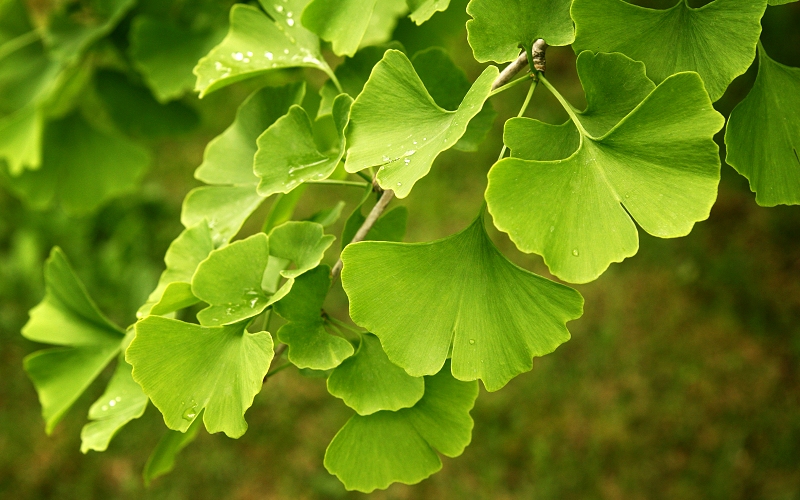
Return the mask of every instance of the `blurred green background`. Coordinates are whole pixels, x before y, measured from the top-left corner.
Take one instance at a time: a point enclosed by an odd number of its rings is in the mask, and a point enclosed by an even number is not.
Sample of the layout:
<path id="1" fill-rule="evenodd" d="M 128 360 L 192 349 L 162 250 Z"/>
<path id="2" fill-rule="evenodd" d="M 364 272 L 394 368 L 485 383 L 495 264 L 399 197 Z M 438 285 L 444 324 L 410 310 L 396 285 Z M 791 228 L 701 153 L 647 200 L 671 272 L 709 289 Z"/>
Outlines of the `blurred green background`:
<path id="1" fill-rule="evenodd" d="M 535 499 L 588 498 L 617 499 L 800 499 L 800 207 L 758 208 L 744 179 L 723 164 L 719 199 L 709 218 L 684 239 L 662 241 L 642 233 L 640 254 L 613 267 L 594 283 L 577 287 L 587 299 L 584 318 L 569 324 L 574 338 L 496 394 L 482 392 L 472 413 L 475 423 L 472 443 L 461 458 L 444 460 L 444 470 L 417 486 L 396 485 L 370 496 L 395 499 Z M 22 357 L 40 347 L 18 335 L 28 310 L 43 297 L 42 264 L 53 244 L 63 248 L 102 309 L 123 326 L 133 322 L 135 311 L 155 285 L 167 246 L 180 231 L 179 214 L 182 197 L 198 183 L 191 178 L 207 142 L 227 126 L 252 85 L 225 89 L 202 100 L 184 99 L 201 117 L 200 127 L 182 136 L 147 142 L 154 152 L 154 164 L 139 191 L 110 202 L 92 216 L 72 220 L 58 211 L 34 212 L 0 188 L 0 498 L 242 499 L 359 498 L 365 495 L 348 493 L 321 465 L 325 446 L 351 413 L 340 401 L 327 395 L 323 379 L 306 377 L 289 369 L 270 379 L 246 416 L 251 429 L 239 440 L 204 433 L 180 455 L 175 471 L 145 489 L 140 474 L 146 459 L 166 428 L 152 404 L 143 418 L 129 424 L 104 453 L 79 453 L 79 433 L 89 405 L 102 391 L 108 372 L 88 391 L 50 437 L 46 436 L 35 391 L 22 370 Z M 500 151 L 503 120 L 515 114 L 526 90 L 519 87 L 492 100 L 500 116 L 480 153 L 445 152 L 404 203 L 411 209 L 406 241 L 426 241 L 452 234 L 469 224 L 481 205 L 486 173 Z M 395 33 L 410 52 L 432 45 L 445 45 L 473 79 L 480 71 L 466 43 L 464 0 L 419 28 L 403 20 Z M 762 43 L 779 62 L 800 66 L 800 3 L 768 9 Z M 576 106 L 583 102 L 570 48 L 551 48 L 548 60 L 548 76 Z M 349 211 L 360 196 L 360 190 L 315 187 L 308 189 L 296 214 L 301 218 L 344 199 Z M 556 124 L 567 119 L 553 98 L 539 88 L 529 114 Z M 549 275 L 540 257 L 519 254 L 505 236 L 494 231 L 492 236 L 509 259 L 540 274 Z M 726 115 L 748 91 L 756 74 L 753 69 L 735 81 L 717 107 Z M 329 299 L 329 310 L 346 318 L 346 298 L 339 287 Z M 268 210 L 265 205 L 241 234 L 256 231 Z M 307 73 L 312 82 L 321 83 L 319 74 Z M 332 249 L 326 258 L 331 264 L 337 257 Z"/>

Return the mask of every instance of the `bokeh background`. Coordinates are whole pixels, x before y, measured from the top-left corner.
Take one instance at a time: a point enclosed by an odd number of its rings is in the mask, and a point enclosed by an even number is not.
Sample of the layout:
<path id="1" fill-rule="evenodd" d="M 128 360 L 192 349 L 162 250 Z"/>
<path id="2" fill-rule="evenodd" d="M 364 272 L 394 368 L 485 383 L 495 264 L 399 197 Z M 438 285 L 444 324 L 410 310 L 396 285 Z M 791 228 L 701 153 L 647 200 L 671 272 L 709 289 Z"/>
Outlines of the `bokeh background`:
<path id="1" fill-rule="evenodd" d="M 719 198 L 709 218 L 684 239 L 660 240 L 641 233 L 641 251 L 591 284 L 576 286 L 586 298 L 585 316 L 569 325 L 574 338 L 497 393 L 482 392 L 472 413 L 475 423 L 472 443 L 458 459 L 444 459 L 444 470 L 417 486 L 395 485 L 371 497 L 393 499 L 544 499 L 583 498 L 616 499 L 800 499 L 800 207 L 758 208 L 745 180 L 723 164 Z M 351 412 L 326 392 L 324 381 L 288 369 L 270 379 L 246 416 L 250 429 L 239 441 L 203 432 L 179 457 L 175 470 L 145 489 L 141 477 L 142 466 L 166 428 L 152 404 L 144 417 L 129 424 L 104 453 L 79 453 L 79 433 L 89 405 L 101 393 L 110 372 L 93 385 L 50 437 L 46 436 L 35 391 L 22 370 L 22 358 L 40 347 L 19 336 L 29 309 L 43 297 L 42 264 L 53 244 L 63 248 L 101 308 L 120 324 L 127 325 L 159 277 L 167 245 L 180 231 L 180 202 L 196 183 L 191 174 L 201 161 L 204 145 L 232 121 L 235 109 L 253 87 L 245 84 L 220 91 L 200 101 L 190 96 L 183 101 L 199 115 L 199 126 L 176 138 L 142 140 L 154 150 L 154 163 L 139 191 L 109 202 L 93 215 L 74 219 L 56 210 L 36 213 L 0 187 L 0 498 L 109 499 L 294 499 L 363 498 L 363 494 L 349 493 L 321 465 L 326 445 Z M 468 225 L 480 209 L 486 173 L 500 151 L 503 120 L 515 114 L 526 90 L 518 87 L 492 100 L 500 116 L 480 153 L 445 152 L 404 203 L 411 210 L 406 241 L 426 241 L 451 234 Z M 395 35 L 411 53 L 431 45 L 446 46 L 473 79 L 481 70 L 466 43 L 464 0 L 454 0 L 450 9 L 419 28 L 401 20 Z M 800 3 L 771 8 L 764 19 L 763 44 L 779 62 L 800 67 Z M 570 48 L 550 49 L 548 76 L 574 104 L 584 103 Z M 357 189 L 311 187 L 296 214 L 302 218 L 344 199 L 350 211 L 361 194 Z M 557 124 L 568 118 L 542 87 L 527 114 Z M 512 261 L 549 277 L 540 257 L 520 254 L 502 233 L 492 232 L 493 239 Z M 749 90 L 756 73 L 753 68 L 735 81 L 717 107 L 726 115 Z M 346 298 L 339 288 L 329 298 L 328 309 L 346 318 Z M 242 236 L 257 230 L 267 211 L 266 205 L 242 231 Z M 636 2 L 659 6 L 675 4 L 671 1 Z M 314 86 L 321 83 L 319 74 L 307 73 Z M 304 75 L 289 73 L 272 78 L 296 78 Z"/>

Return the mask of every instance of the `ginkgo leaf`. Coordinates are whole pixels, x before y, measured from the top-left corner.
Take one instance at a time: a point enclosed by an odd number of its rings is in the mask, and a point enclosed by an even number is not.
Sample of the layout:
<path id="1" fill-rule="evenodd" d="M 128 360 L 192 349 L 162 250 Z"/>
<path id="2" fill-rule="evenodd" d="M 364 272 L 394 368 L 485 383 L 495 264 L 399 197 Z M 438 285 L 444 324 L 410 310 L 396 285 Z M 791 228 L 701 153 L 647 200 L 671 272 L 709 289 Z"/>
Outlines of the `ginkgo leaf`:
<path id="1" fill-rule="evenodd" d="M 350 313 L 354 322 L 378 336 L 389 359 L 413 376 L 432 375 L 439 371 L 448 357 L 452 356 L 452 373 L 457 379 L 467 381 L 482 379 L 487 390 L 495 391 L 503 387 L 512 377 L 532 369 L 532 358 L 550 353 L 571 336 L 564 324 L 581 316 L 583 301 L 578 292 L 517 267 L 506 259 L 495 247 L 484 231 L 483 218 L 479 217 L 465 230 L 447 238 L 429 243 L 362 242 L 349 245 L 343 252 L 342 284 L 350 300 Z"/>
<path id="2" fill-rule="evenodd" d="M 146 303 L 140 307 L 137 313 L 137 318 L 143 318 L 150 314 L 165 314 L 190 305 L 198 300 L 191 292 L 191 285 L 192 278 L 199 264 L 208 257 L 214 247 L 210 231 L 206 222 L 202 221 L 196 225 L 186 229 L 170 244 L 164 259 L 166 267 L 159 280 L 157 287 L 150 295 Z M 180 284 L 184 286 L 170 286 Z M 157 312 L 151 312 L 155 308 Z"/>
<path id="3" fill-rule="evenodd" d="M 198 60 L 206 54 L 221 41 L 225 34 L 223 27 L 213 28 L 208 26 L 200 29 L 184 29 L 168 19 L 162 19 L 146 15 L 139 15 L 132 21 L 129 35 L 130 43 L 129 49 L 132 60 L 159 101 L 164 102 L 179 98 L 186 92 L 193 89 L 196 79 L 192 71 Z"/>
<path id="4" fill-rule="evenodd" d="M 251 185 L 217 186 L 203 186 L 190 191 L 182 203 L 181 222 L 185 227 L 191 227 L 205 220 L 212 232 L 212 238 L 216 247 L 231 240 L 239 231 L 244 223 L 263 202 L 265 198 L 257 193 L 255 184 Z"/>
<path id="5" fill-rule="evenodd" d="M 348 131 L 348 146 L 345 168 L 351 174 L 373 166 L 380 166 L 377 176 L 380 187 L 393 190 L 399 198 L 405 198 L 417 181 L 428 173 L 433 162 L 440 153 L 454 146 L 464 134 L 471 119 L 479 113 L 491 90 L 492 83 L 498 75 L 498 69 L 493 66 L 487 67 L 470 89 L 457 111 L 447 111 L 435 104 L 408 58 L 401 52 L 390 49 L 375 67 L 362 92 L 353 104 Z"/>
<path id="6" fill-rule="evenodd" d="M 58 200 L 65 211 L 73 215 L 80 215 L 90 212 L 108 200 L 134 188 L 143 174 L 150 160 L 147 150 L 122 136 L 95 129 L 81 116 L 77 113 L 47 124 L 44 135 L 42 165 L 37 171 L 27 171 L 9 181 L 11 189 L 24 198 L 34 207 L 42 209 L 51 206 Z"/>
<path id="7" fill-rule="evenodd" d="M 751 190 L 756 193 L 756 200 L 759 205 L 768 206 L 800 204 L 800 69 L 783 65 L 771 59 L 763 48 L 759 46 L 759 65 L 758 76 L 749 94 L 731 113 L 725 137 L 727 152 L 726 162 L 749 180 Z"/>
<path id="8" fill-rule="evenodd" d="M 354 415 L 334 437 L 325 454 L 324 464 L 327 470 L 338 477 L 348 490 L 356 490 L 368 493 L 376 489 L 384 489 L 394 482 L 416 484 L 441 469 L 442 463 L 436 451 L 451 458 L 460 455 L 471 440 L 473 421 L 469 414 L 478 395 L 478 383 L 457 381 L 450 374 L 449 366 L 445 365 L 439 373 L 424 379 L 424 395 L 414 407 L 395 411 L 382 411 L 366 416 Z"/>
<path id="9" fill-rule="evenodd" d="M 44 41 L 48 46 L 50 55 L 57 60 L 68 61 L 75 60 L 93 43 L 110 33 L 130 9 L 136 4 L 135 0 L 95 0 L 91 2 L 81 2 L 77 4 L 62 4 L 52 13 L 43 36 Z M 70 5 L 74 6 L 79 5 L 78 9 L 70 8 Z"/>
<path id="10" fill-rule="evenodd" d="M 329 41 L 334 52 L 338 55 L 354 56 L 366 32 L 376 4 L 377 0 L 312 0 L 306 7 L 302 15 L 302 22 L 305 27 L 317 34 L 324 40 Z"/>
<path id="11" fill-rule="evenodd" d="M 409 8 L 411 11 L 410 18 L 419 26 L 428 20 L 437 12 L 445 11 L 449 6 L 451 0 L 407 0 Z"/>
<path id="12" fill-rule="evenodd" d="M 576 27 L 574 49 L 578 52 L 585 50 L 600 52 L 619 52 L 646 64 L 648 76 L 658 84 L 671 75 L 686 71 L 694 71 L 700 74 L 712 101 L 718 100 L 732 81 L 747 70 L 753 60 L 761 30 L 760 20 L 766 8 L 767 0 L 717 0 L 698 8 L 691 8 L 686 1 L 679 1 L 671 9 L 659 10 L 640 7 L 620 0 L 575 0 L 571 10 Z"/>
<path id="13" fill-rule="evenodd" d="M 126 359 L 133 367 L 132 376 L 163 415 L 165 423 L 171 429 L 185 432 L 204 408 L 203 420 L 209 433 L 223 432 L 230 437 L 239 438 L 248 428 L 243 414 L 251 406 L 255 395 L 259 392 L 273 356 L 273 344 L 269 332 L 247 333 L 245 322 L 229 326 L 208 327 L 155 316 L 151 316 L 135 324 L 136 335 L 126 352 Z"/>
<path id="14" fill-rule="evenodd" d="M 437 105 L 446 110 L 451 111 L 457 110 L 460 104 L 470 89 L 470 84 L 465 73 L 453 61 L 445 49 L 438 47 L 432 47 L 415 54 L 412 59 L 412 63 L 418 75 Z M 464 151 L 477 151 L 481 143 L 491 128 L 497 115 L 491 103 L 487 100 L 479 113 L 470 121 L 466 131 L 453 148 Z"/>
<path id="15" fill-rule="evenodd" d="M 358 51 L 353 57 L 347 58 L 335 68 L 335 74 L 344 92 L 353 98 L 357 97 L 361 92 L 368 79 L 373 68 L 382 58 L 388 49 L 403 50 L 402 45 L 397 42 L 391 42 L 384 45 L 366 47 Z M 341 94 L 332 80 L 327 80 L 320 90 L 321 101 L 318 111 L 317 117 L 331 114 L 334 100 Z"/>
<path id="16" fill-rule="evenodd" d="M 264 11 L 250 5 L 236 4 L 231 8 L 229 32 L 223 41 L 198 62 L 193 72 L 197 77 L 195 89 L 202 97 L 213 91 L 241 80 L 254 77 L 275 69 L 293 67 L 315 67 L 331 75 L 332 72 L 321 55 L 317 36 L 305 29 L 300 22 L 300 16 L 309 0 L 288 0 L 284 2 L 269 2 L 265 0 L 261 2 Z"/>
<path id="17" fill-rule="evenodd" d="M 289 221 L 273 229 L 269 235 L 269 251 L 270 255 L 293 262 L 294 268 L 281 271 L 281 275 L 286 278 L 295 278 L 319 265 L 326 251 L 336 239 L 333 235 L 325 235 L 323 227 L 319 224 L 306 221 Z"/>
<path id="18" fill-rule="evenodd" d="M 30 311 L 30 319 L 22 329 L 22 335 L 30 340 L 60 347 L 35 352 L 24 359 L 24 366 L 38 393 L 48 435 L 66 412 L 91 383 L 119 352 L 126 333 L 115 325 L 100 312 L 83 285 L 75 275 L 62 251 L 55 247 L 45 265 L 46 296 L 42 301 Z"/>
<path id="19" fill-rule="evenodd" d="M 524 118 L 512 118 L 505 123 L 503 141 L 511 150 L 511 157 L 533 160 L 546 161 L 560 160 L 570 157 L 580 146 L 580 134 L 572 121 L 568 121 L 561 125 L 555 125 L 544 123 L 534 119 Z"/>
<path id="20" fill-rule="evenodd" d="M 362 39 L 360 48 L 387 43 L 391 39 L 400 18 L 408 13 L 408 7 L 405 0 L 379 0 L 374 7 L 369 23 Z"/>
<path id="21" fill-rule="evenodd" d="M 182 432 L 170 430 L 162 437 L 149 457 L 143 470 L 143 478 L 146 486 L 149 486 L 153 480 L 170 472 L 174 467 L 177 456 L 184 448 L 194 441 L 201 427 L 201 419 L 197 417 L 185 432 Z"/>
<path id="22" fill-rule="evenodd" d="M 131 377 L 132 367 L 124 361 L 124 356 L 120 356 L 116 369 L 105 391 L 91 407 L 88 416 L 91 421 L 84 426 L 81 432 L 81 452 L 86 453 L 90 450 L 101 452 L 106 450 L 111 440 L 119 430 L 129 422 L 140 417 L 144 414 L 149 400 L 140 387 Z"/>
<path id="23" fill-rule="evenodd" d="M 476 59 L 480 62 L 494 61 L 498 63 L 502 63 L 514 60 L 519 56 L 521 46 L 529 50 L 537 39 L 544 39 L 549 45 L 560 46 L 571 44 L 575 38 L 573 23 L 569 13 L 572 0 L 471 0 L 467 7 L 467 13 L 474 18 L 467 22 L 468 40 Z"/>
<path id="24" fill-rule="evenodd" d="M 296 279 L 290 293 L 275 304 L 274 308 L 276 312 L 289 321 L 286 325 L 282 326 L 277 334 L 279 340 L 288 345 L 287 358 L 300 369 L 327 370 L 337 367 L 354 352 L 352 345 L 345 339 L 329 333 L 325 328 L 321 314 L 322 306 L 331 284 L 329 266 L 319 266 Z"/>
<path id="25" fill-rule="evenodd" d="M 320 151 L 320 146 L 315 139 L 313 126 L 305 110 L 299 106 L 292 106 L 287 114 L 279 119 L 258 138 L 258 151 L 255 156 L 252 170 L 261 178 L 257 192 L 264 197 L 277 193 L 288 193 L 305 181 L 326 179 L 332 175 L 345 153 L 345 129 L 349 120 L 352 98 L 344 93 L 334 100 L 332 111 L 332 116 L 338 138 L 338 146 L 331 151 Z"/>
<path id="26" fill-rule="evenodd" d="M 326 228 L 333 225 L 339 220 L 346 205 L 344 201 L 339 201 L 334 207 L 327 209 L 320 210 L 307 219 L 308 221 L 317 223 Z"/>
<path id="27" fill-rule="evenodd" d="M 706 219 L 715 200 L 720 174 L 719 150 L 712 137 L 724 126 L 724 118 L 715 111 L 697 73 L 687 72 L 669 77 L 610 131 L 599 137 L 592 136 L 583 126 L 581 119 L 567 102 L 562 102 L 579 130 L 579 148 L 565 160 L 547 161 L 510 158 L 499 161 L 490 171 L 486 199 L 496 227 L 508 234 L 520 250 L 541 255 L 553 274 L 569 282 L 584 283 L 597 278 L 612 263 L 634 255 L 638 249 L 638 233 L 634 220 L 648 233 L 663 238 L 685 236 L 696 222 Z M 532 127 L 527 142 L 538 143 L 541 139 Z"/>
<path id="28" fill-rule="evenodd" d="M 220 245 L 234 237 L 247 219 L 263 202 L 265 198 L 257 193 L 256 189 L 259 179 L 253 172 L 253 162 L 257 147 L 256 140 L 261 133 L 288 111 L 291 106 L 300 102 L 305 94 L 305 83 L 295 83 L 279 87 L 266 87 L 253 93 L 238 108 L 236 118 L 229 128 L 210 142 L 206 148 L 203 162 L 195 173 L 195 177 L 214 186 L 205 186 L 192 190 L 184 200 L 181 221 L 185 227 L 190 227 L 205 220 L 209 222 L 215 244 Z"/>
<path id="29" fill-rule="evenodd" d="M 208 184 L 225 185 L 246 185 L 257 184 L 259 179 L 253 172 L 254 157 L 257 151 L 257 140 L 262 133 L 287 113 L 292 106 L 301 103 L 305 94 L 305 82 L 298 82 L 279 87 L 265 87 L 251 94 L 238 108 L 234 122 L 221 134 L 208 143 L 205 150 L 203 162 L 195 172 L 195 178 Z"/>
<path id="30" fill-rule="evenodd" d="M 370 334 L 363 334 L 358 350 L 353 356 L 343 361 L 329 376 L 327 382 L 328 392 L 339 398 L 361 415 L 368 415 L 383 410 L 394 411 L 414 406 L 423 396 L 425 385 L 422 377 L 411 377 L 400 367 L 390 362 L 377 338 Z"/>
<path id="31" fill-rule="evenodd" d="M 208 257 L 199 264 L 192 280 L 192 293 L 210 306 L 198 312 L 197 317 L 202 325 L 215 325 L 232 324 L 260 314 L 272 303 L 280 298 L 266 292 L 262 289 L 261 284 L 269 257 L 269 240 L 266 234 L 259 233 L 244 240 L 238 241 L 210 253 Z"/>
<path id="32" fill-rule="evenodd" d="M 408 216 L 408 208 L 400 206 L 382 214 L 381 216 L 370 229 L 364 239 L 366 241 L 402 241 L 406 231 Z M 371 185 L 366 191 L 361 201 L 348 218 L 342 231 L 341 246 L 343 248 L 349 244 L 366 219 L 362 208 L 372 193 Z"/>

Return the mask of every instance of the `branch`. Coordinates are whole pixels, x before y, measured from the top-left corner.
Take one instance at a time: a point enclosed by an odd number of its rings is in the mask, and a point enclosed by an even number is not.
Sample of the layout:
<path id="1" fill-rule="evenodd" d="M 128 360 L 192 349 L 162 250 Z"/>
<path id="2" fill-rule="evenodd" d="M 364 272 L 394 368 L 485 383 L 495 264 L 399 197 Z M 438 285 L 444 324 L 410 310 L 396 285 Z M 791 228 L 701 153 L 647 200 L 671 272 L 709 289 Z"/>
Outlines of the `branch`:
<path id="1" fill-rule="evenodd" d="M 386 190 L 373 208 L 353 238 L 350 243 L 356 243 L 364 240 L 368 233 L 394 197 L 394 192 L 391 190 Z M 340 257 L 331 271 L 332 281 L 337 279 L 342 271 L 343 263 Z"/>
<path id="2" fill-rule="evenodd" d="M 525 66 L 529 66 L 528 61 L 528 56 L 524 50 L 517 59 L 508 65 L 499 75 L 492 85 L 491 90 L 495 90 L 509 83 Z M 548 46 L 546 42 L 542 39 L 538 39 L 533 45 L 532 50 L 532 59 L 534 63 L 534 70 L 544 72 L 546 64 L 545 54 Z"/>
<path id="3" fill-rule="evenodd" d="M 273 358 L 270 364 L 270 369 L 279 360 L 288 347 L 288 344 L 281 344 L 275 349 Z M 276 371 L 268 371 L 267 375 L 264 378 L 262 383 L 267 381 L 267 379 Z"/>

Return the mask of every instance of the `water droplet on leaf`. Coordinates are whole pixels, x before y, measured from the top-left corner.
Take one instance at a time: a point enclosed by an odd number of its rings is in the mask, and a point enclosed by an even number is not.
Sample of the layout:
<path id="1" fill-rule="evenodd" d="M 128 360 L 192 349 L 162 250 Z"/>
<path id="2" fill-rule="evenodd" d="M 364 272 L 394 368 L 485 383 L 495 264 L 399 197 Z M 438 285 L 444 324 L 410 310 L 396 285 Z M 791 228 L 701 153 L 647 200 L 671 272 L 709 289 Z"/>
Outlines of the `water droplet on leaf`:
<path id="1" fill-rule="evenodd" d="M 572 254 L 577 257 L 578 255 L 579 257 L 579 253 L 578 249 L 573 249 Z"/>

